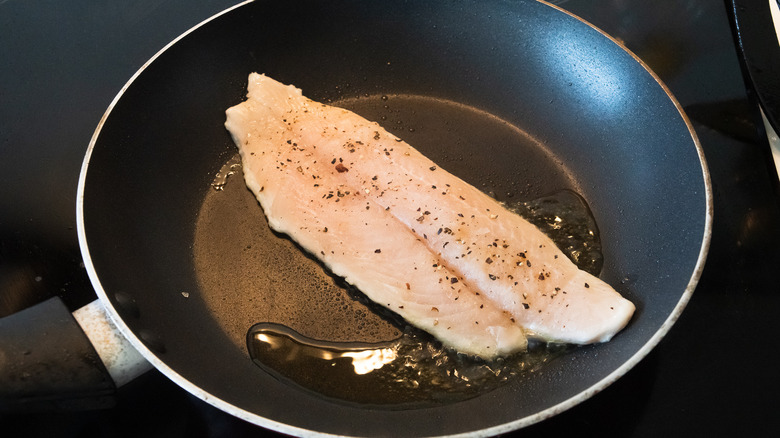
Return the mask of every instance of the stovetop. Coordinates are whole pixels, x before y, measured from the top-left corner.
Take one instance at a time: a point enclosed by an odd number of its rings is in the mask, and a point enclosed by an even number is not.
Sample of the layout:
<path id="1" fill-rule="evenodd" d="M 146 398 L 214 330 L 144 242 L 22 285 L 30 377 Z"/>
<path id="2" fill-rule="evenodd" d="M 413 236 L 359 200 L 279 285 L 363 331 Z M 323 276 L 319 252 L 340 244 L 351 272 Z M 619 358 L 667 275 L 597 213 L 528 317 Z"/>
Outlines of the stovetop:
<path id="1" fill-rule="evenodd" d="M 571 433 L 605 436 L 703 436 L 766 435 L 780 430 L 775 399 L 780 390 L 773 345 L 780 330 L 780 286 L 774 274 L 780 264 L 780 196 L 757 109 L 746 88 L 727 13 L 728 0 L 558 0 L 556 4 L 588 20 L 622 42 L 659 75 L 686 110 L 701 141 L 711 173 L 714 191 L 715 217 L 711 248 L 702 279 L 683 315 L 659 346 L 630 372 L 600 394 L 564 413 L 511 436 L 556 436 Z M 235 0 L 152 0 L 104 2 L 35 0 L 0 0 L 0 285 L 0 317 L 57 294 L 74 310 L 95 298 L 81 262 L 75 227 L 76 186 L 82 160 L 94 128 L 111 100 L 133 73 L 160 48 L 196 23 L 234 4 Z M 118 390 L 115 407 L 92 411 L 0 415 L 0 434 L 6 437 L 217 437 L 256 436 L 271 434 L 222 412 L 183 391 L 154 370 Z"/>

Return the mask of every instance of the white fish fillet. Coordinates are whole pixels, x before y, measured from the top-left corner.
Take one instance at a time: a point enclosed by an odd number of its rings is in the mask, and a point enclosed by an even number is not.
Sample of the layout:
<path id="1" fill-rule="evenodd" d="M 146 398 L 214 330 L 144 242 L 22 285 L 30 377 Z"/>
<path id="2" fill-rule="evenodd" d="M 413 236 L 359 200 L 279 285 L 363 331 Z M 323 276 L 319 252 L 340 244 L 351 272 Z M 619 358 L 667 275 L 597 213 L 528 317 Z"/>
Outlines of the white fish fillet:
<path id="1" fill-rule="evenodd" d="M 441 168 L 377 124 L 344 109 L 321 104 L 303 97 L 300 90 L 255 73 L 249 75 L 248 100 L 227 110 L 226 125 L 241 153 L 246 183 L 258 199 L 273 229 L 288 235 L 374 301 L 400 314 L 410 323 L 436 336 L 446 345 L 461 352 L 489 357 L 526 349 L 528 335 L 551 341 L 585 344 L 607 341 L 627 324 L 635 307 L 604 282 L 576 267 L 543 233 L 490 197 Z"/>

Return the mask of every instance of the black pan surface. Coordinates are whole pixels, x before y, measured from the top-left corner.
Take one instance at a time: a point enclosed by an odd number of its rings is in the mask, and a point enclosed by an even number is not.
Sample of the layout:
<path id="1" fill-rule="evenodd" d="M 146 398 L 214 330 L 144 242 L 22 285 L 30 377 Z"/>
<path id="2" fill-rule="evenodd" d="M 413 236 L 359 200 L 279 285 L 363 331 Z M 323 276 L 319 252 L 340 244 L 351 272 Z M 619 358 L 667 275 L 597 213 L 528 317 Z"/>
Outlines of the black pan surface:
<path id="1" fill-rule="evenodd" d="M 79 190 L 79 234 L 86 265 L 97 292 L 122 330 L 148 359 L 172 380 L 203 399 L 255 424 L 292 434 L 315 432 L 348 435 L 430 436 L 474 432 L 486 435 L 513 430 L 554 415 L 601 390 L 637 363 L 667 332 L 687 302 L 700 275 L 709 242 L 712 206 L 709 177 L 695 133 L 674 99 L 641 62 L 601 32 L 548 4 L 532 1 L 463 2 L 259 1 L 243 4 L 200 25 L 164 49 L 133 77 L 110 107 L 97 130 L 84 163 Z M 262 237 L 262 213 L 245 190 L 215 200 L 214 176 L 237 152 L 224 128 L 224 110 L 244 99 L 247 75 L 254 70 L 299 87 L 313 99 L 348 107 L 379 121 L 457 175 L 504 201 L 530 199 L 563 189 L 574 189 L 588 201 L 600 229 L 605 260 L 601 277 L 638 306 L 631 324 L 609 343 L 578 348 L 532 373 L 473 399 L 417 409 L 387 409 L 334 402 L 283 383 L 253 364 L 239 340 L 257 316 L 250 302 L 268 292 L 312 290 L 332 280 L 315 263 L 291 265 L 295 246 L 279 236 Z M 351 316 L 325 322 L 344 333 Z M 359 311 L 360 303 L 344 299 L 351 311 Z M 310 329 L 324 326 L 306 314 Z M 318 296 L 304 295 L 300 307 Z M 228 184 L 233 189 L 242 183 L 237 177 Z"/>

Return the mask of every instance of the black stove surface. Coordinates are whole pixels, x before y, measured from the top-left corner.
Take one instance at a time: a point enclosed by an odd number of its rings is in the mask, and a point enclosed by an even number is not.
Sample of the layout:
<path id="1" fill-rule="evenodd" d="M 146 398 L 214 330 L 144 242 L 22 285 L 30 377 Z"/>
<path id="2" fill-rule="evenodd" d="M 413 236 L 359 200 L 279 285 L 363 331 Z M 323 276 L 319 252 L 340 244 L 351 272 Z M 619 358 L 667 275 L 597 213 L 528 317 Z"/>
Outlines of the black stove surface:
<path id="1" fill-rule="evenodd" d="M 775 435 L 780 429 L 775 398 L 780 391 L 773 337 L 780 333 L 780 285 L 773 273 L 780 265 L 780 213 L 776 174 L 769 166 L 766 140 L 744 82 L 727 13 L 727 2 L 716 0 L 558 0 L 556 4 L 588 20 L 622 42 L 650 66 L 668 86 L 690 116 L 708 161 L 714 189 L 715 217 L 711 248 L 702 279 L 683 315 L 659 346 L 630 372 L 601 393 L 565 413 L 511 435 L 536 437 L 575 434 L 618 437 Z M 73 310 L 94 299 L 78 250 L 75 211 L 77 181 L 84 153 L 100 117 L 122 86 L 156 51 L 187 29 L 236 2 L 229 0 L 151 0 L 103 2 L 34 0 L 0 0 L 0 289 L 0 317 L 58 294 Z M 230 437 L 273 435 L 220 411 L 184 391 L 154 370 L 118 390 L 115 407 L 104 410 L 39 414 L 0 414 L 0 435 L 7 437 Z"/>

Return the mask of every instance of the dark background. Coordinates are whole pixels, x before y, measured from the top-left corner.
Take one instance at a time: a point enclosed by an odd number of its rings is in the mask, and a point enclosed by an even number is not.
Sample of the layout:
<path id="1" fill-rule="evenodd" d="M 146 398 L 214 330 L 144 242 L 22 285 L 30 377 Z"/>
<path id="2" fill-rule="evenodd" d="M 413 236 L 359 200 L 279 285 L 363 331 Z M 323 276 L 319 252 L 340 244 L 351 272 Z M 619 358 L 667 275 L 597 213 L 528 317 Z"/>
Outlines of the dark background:
<path id="1" fill-rule="evenodd" d="M 576 13 L 624 43 L 658 74 L 685 108 L 701 141 L 710 169 L 714 189 L 715 217 L 711 248 L 702 279 L 683 315 L 660 345 L 629 373 L 606 390 L 573 409 L 515 434 L 534 437 L 585 434 L 620 437 L 773 435 L 780 431 L 777 398 L 780 388 L 776 334 L 780 333 L 780 284 L 774 275 L 780 266 L 780 203 L 776 190 L 776 175 L 768 168 L 767 145 L 746 91 L 724 1 L 716 0 L 561 0 L 551 2 Z M 0 0 L 0 317 L 15 312 L 56 293 L 74 310 L 95 298 L 81 262 L 76 233 L 76 187 L 82 160 L 94 129 L 108 105 L 133 73 L 163 46 L 190 27 L 236 2 L 229 0 L 188 1 L 180 0 L 96 1 Z M 229 416 L 181 390 L 154 370 L 119 390 L 115 408 L 88 412 L 0 415 L 0 435 L 7 437 L 230 437 L 264 435 L 263 430 Z"/>

